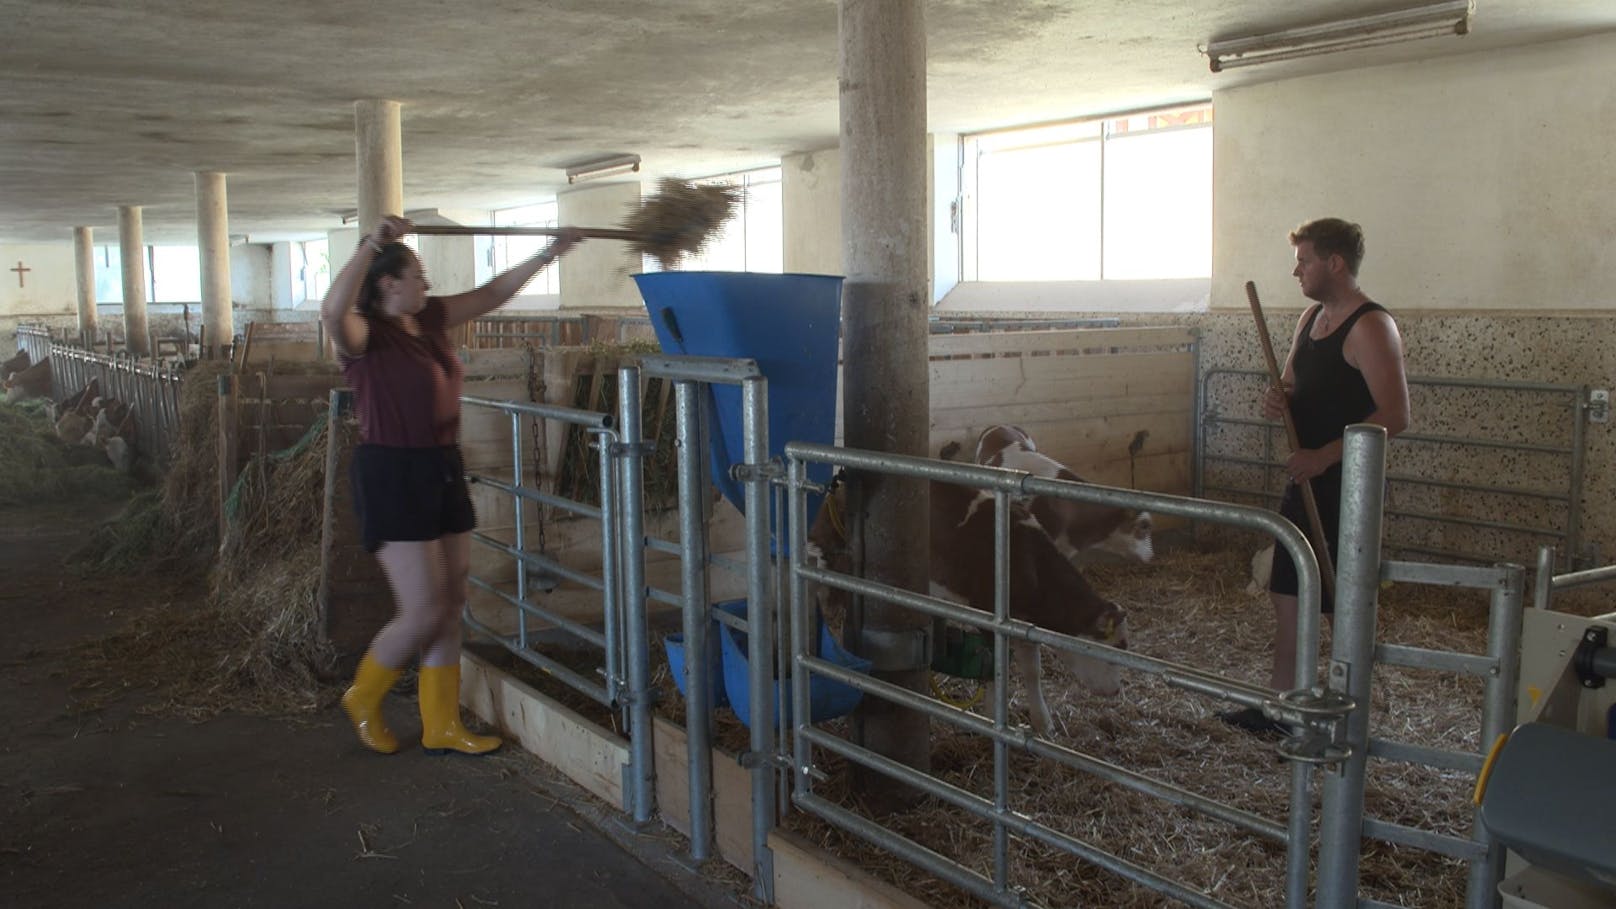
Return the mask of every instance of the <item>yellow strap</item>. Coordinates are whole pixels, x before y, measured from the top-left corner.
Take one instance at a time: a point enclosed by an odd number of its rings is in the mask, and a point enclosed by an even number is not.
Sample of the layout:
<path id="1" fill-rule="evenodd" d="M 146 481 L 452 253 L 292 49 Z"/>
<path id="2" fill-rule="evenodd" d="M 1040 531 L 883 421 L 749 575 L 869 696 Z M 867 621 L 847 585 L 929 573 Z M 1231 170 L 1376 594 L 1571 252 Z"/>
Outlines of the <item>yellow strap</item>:
<path id="1" fill-rule="evenodd" d="M 1499 735 L 1490 750 L 1478 775 L 1472 798 L 1473 804 L 1480 806 L 1491 773 L 1497 759 L 1510 734 L 1504 733 Z"/>

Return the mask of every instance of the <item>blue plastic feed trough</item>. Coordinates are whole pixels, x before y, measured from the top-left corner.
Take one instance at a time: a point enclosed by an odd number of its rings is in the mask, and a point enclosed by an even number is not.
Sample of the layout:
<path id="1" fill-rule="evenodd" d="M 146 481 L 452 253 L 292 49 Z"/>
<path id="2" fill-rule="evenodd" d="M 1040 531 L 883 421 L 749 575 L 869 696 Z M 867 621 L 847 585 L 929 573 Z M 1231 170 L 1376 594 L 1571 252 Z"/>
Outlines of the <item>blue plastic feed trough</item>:
<path id="1" fill-rule="evenodd" d="M 748 646 L 747 635 L 720 624 L 718 632 L 721 642 L 724 685 L 730 706 L 744 726 L 751 727 Z M 859 689 L 819 675 L 810 676 L 810 723 L 818 723 L 850 713 L 860 702 L 862 693 Z M 871 661 L 855 656 L 842 648 L 816 614 L 816 625 L 819 642 L 819 657 L 861 673 L 868 673 L 872 667 Z M 776 726 L 791 722 L 789 679 L 785 683 L 774 681 Z M 746 600 L 720 602 L 714 607 L 742 615 L 746 608 Z"/>
<path id="2" fill-rule="evenodd" d="M 724 683 L 721 651 L 717 635 L 718 623 L 714 620 L 709 638 L 709 705 L 714 708 L 728 706 Z M 686 651 L 683 633 L 665 635 L 663 642 L 671 674 L 680 696 L 688 697 L 685 665 Z"/>
<path id="3" fill-rule="evenodd" d="M 769 456 L 780 457 L 788 440 L 834 445 L 841 276 L 674 271 L 634 275 L 662 350 L 667 354 L 754 359 L 768 382 Z M 730 465 L 744 463 L 740 388 L 733 385 L 714 385 L 713 392 L 715 439 L 712 448 L 712 474 L 715 485 L 736 508 L 744 511 L 744 488 L 730 477 Z M 830 481 L 830 465 L 810 465 L 809 478 L 820 484 Z M 820 499 L 810 496 L 808 519 L 811 523 Z"/>

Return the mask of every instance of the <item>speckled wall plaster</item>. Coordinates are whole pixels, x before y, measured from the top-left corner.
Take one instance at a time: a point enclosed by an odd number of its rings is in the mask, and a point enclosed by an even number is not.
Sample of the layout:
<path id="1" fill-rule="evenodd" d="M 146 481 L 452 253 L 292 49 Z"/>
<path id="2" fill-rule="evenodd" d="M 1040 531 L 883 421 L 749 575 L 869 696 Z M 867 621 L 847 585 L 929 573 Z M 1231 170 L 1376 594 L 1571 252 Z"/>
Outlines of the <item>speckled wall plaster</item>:
<path id="1" fill-rule="evenodd" d="M 1569 454 L 1498 449 L 1470 443 L 1397 439 L 1388 452 L 1388 474 L 1521 491 L 1528 494 L 1485 493 L 1397 481 L 1389 488 L 1387 538 L 1393 545 L 1535 565 L 1537 547 L 1566 528 L 1569 509 L 1566 495 L 1571 482 Z M 1609 388 L 1616 384 L 1616 323 L 1608 318 L 1503 314 L 1395 313 L 1404 338 L 1410 375 Z M 1571 448 L 1574 394 L 1417 386 L 1411 389 L 1413 416 L 1409 435 L 1505 440 L 1536 447 Z M 1257 417 L 1260 378 L 1215 373 L 1220 369 L 1263 369 L 1263 361 L 1249 313 L 1236 311 L 1192 314 L 1116 314 L 1123 324 L 1188 325 L 1201 329 L 1201 376 L 1208 377 L 1208 408 L 1229 417 Z M 1616 560 L 1616 441 L 1611 423 L 1586 426 L 1581 505 L 1582 557 L 1594 565 Z M 1207 452 L 1259 459 L 1285 451 L 1279 430 L 1211 423 L 1206 438 Z M 1209 486 L 1266 491 L 1271 505 L 1281 488 L 1279 472 L 1209 460 L 1205 479 Z M 1296 325 L 1296 310 L 1266 313 L 1278 356 L 1283 360 Z M 1208 496 L 1256 503 L 1264 498 L 1209 491 Z M 1543 529 L 1546 533 L 1496 529 L 1487 523 Z M 1435 522 L 1420 515 L 1437 515 L 1467 523 Z"/>

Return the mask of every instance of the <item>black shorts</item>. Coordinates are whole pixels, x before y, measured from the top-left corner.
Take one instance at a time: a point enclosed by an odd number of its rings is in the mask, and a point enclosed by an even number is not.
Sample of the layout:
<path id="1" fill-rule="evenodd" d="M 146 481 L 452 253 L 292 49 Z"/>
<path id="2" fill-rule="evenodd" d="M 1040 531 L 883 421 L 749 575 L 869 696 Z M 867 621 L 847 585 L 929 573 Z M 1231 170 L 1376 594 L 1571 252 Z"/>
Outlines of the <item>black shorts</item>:
<path id="1" fill-rule="evenodd" d="M 402 448 L 363 444 L 355 448 L 351 469 L 353 500 L 365 549 L 374 553 L 387 541 L 431 541 L 449 534 L 469 532 L 476 522 L 460 452 L 456 445 L 438 448 Z"/>
<path id="2" fill-rule="evenodd" d="M 1331 470 L 1313 480 L 1314 495 L 1325 536 L 1329 543 L 1332 565 L 1337 561 L 1339 517 L 1342 473 L 1338 470 Z M 1296 567 L 1285 547 L 1275 546 L 1269 588 L 1272 593 L 1294 596 L 1298 593 L 1299 584 Z M 1288 484 L 1281 502 L 1280 514 L 1296 525 L 1312 543 L 1312 535 L 1298 484 Z M 1332 613 L 1334 609 L 1333 599 L 1327 590 L 1321 589 L 1321 610 L 1325 613 Z"/>

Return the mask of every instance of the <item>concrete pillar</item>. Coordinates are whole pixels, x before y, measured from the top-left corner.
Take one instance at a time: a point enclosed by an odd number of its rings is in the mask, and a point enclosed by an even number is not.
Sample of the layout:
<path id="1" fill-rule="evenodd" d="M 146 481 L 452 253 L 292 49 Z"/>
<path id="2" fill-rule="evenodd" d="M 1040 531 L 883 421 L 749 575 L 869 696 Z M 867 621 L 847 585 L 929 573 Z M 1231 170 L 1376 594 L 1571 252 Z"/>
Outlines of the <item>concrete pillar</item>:
<path id="1" fill-rule="evenodd" d="M 151 352 L 147 314 L 147 276 L 143 232 L 142 208 L 138 206 L 119 206 L 119 231 L 123 292 L 124 325 L 126 337 L 126 350 L 137 356 L 149 356 Z"/>
<path id="2" fill-rule="evenodd" d="M 231 282 L 226 174 L 214 172 L 196 172 L 195 177 L 197 212 L 197 230 L 203 316 L 203 357 L 224 357 L 234 337 Z"/>
<path id="3" fill-rule="evenodd" d="M 79 340 L 82 345 L 92 348 L 96 342 L 97 320 L 93 236 L 93 229 L 89 227 L 76 227 L 74 231 L 75 253 L 75 270 L 77 286 L 77 305 Z"/>
<path id="4" fill-rule="evenodd" d="M 358 179 L 358 225 L 361 236 L 367 236 L 383 216 L 403 214 L 401 119 L 400 102 L 384 100 L 361 100 L 355 102 L 355 130 Z M 348 251 L 332 249 L 332 262 L 345 261 Z"/>
<path id="5" fill-rule="evenodd" d="M 928 455 L 929 417 L 926 161 L 926 48 L 922 0 L 840 0 L 840 72 L 841 202 L 843 233 L 844 435 L 846 446 L 912 455 Z M 929 494 L 924 481 L 861 483 L 855 478 L 848 488 L 864 521 L 862 558 L 867 577 L 912 590 L 928 589 Z M 931 619 L 900 607 L 867 601 L 857 646 L 876 663 L 878 676 L 915 691 L 927 691 L 929 660 L 924 643 Z M 929 767 L 929 723 L 924 715 L 869 697 L 856 715 L 856 730 L 868 748 L 912 767 Z"/>

